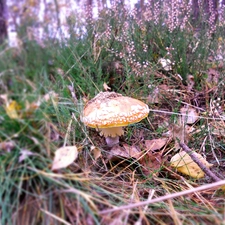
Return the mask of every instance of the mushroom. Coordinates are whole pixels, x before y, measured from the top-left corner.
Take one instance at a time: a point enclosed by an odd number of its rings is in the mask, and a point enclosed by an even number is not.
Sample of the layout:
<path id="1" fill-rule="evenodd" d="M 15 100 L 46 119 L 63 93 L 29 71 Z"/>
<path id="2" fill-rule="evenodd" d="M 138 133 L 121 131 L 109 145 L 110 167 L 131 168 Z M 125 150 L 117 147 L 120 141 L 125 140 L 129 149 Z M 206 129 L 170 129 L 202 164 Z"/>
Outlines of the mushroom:
<path id="1" fill-rule="evenodd" d="M 106 138 L 106 142 L 109 147 L 119 143 L 119 136 L 124 135 L 123 127 L 131 124 L 136 123 L 148 116 L 149 110 L 148 105 L 136 99 L 130 97 L 126 97 L 120 94 L 113 92 L 101 92 L 98 94 L 85 105 L 81 119 L 85 125 L 100 130 L 100 134 Z"/>

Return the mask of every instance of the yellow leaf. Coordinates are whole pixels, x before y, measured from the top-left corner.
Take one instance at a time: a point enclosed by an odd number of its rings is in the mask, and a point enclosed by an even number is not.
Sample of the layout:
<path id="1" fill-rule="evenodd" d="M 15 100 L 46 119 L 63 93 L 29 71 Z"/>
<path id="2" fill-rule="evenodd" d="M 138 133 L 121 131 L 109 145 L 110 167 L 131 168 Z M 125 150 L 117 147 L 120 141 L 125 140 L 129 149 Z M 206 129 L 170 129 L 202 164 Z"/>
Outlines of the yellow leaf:
<path id="1" fill-rule="evenodd" d="M 35 7 L 36 7 L 38 2 L 35 0 L 29 0 L 28 4 L 30 5 L 28 6 Z"/>
<path id="2" fill-rule="evenodd" d="M 224 192 L 225 192 L 225 185 L 223 185 L 219 188 Z"/>
<path id="3" fill-rule="evenodd" d="M 178 153 L 171 158 L 171 166 L 176 168 L 178 172 L 185 174 L 197 179 L 204 177 L 205 173 L 202 170 L 192 159 L 185 151 L 180 151 L 182 152 Z M 196 157 L 200 160 L 202 164 L 208 168 L 212 166 L 213 164 L 208 163 L 200 154 L 194 152 L 195 156 Z"/>
<path id="4" fill-rule="evenodd" d="M 21 106 L 15 101 L 11 101 L 11 102 L 6 104 L 5 109 L 8 116 L 12 119 L 17 119 L 21 117 L 19 115 L 18 112 L 21 108 Z"/>
<path id="5" fill-rule="evenodd" d="M 12 12 L 16 13 L 19 12 L 19 7 L 14 5 L 15 6 L 12 6 L 11 10 L 12 8 Z"/>
<path id="6" fill-rule="evenodd" d="M 221 38 L 220 36 L 218 39 L 219 42 L 222 42 L 223 40 L 222 36 Z"/>
<path id="7" fill-rule="evenodd" d="M 52 166 L 52 170 L 54 170 L 64 168 L 68 166 L 76 160 L 78 155 L 78 151 L 76 146 L 64 146 L 66 147 L 62 147 L 56 150 L 55 155 Z"/>

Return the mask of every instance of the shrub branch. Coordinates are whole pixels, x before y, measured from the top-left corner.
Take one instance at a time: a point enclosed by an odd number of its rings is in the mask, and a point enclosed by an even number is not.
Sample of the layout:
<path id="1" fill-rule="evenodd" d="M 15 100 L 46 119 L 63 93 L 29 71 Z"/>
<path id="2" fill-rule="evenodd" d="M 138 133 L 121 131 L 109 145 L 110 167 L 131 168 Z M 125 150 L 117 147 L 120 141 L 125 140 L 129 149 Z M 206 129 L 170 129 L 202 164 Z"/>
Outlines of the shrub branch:
<path id="1" fill-rule="evenodd" d="M 190 155 L 190 156 L 195 163 L 202 169 L 204 173 L 208 175 L 208 176 L 213 179 L 212 180 L 216 182 L 221 180 L 220 178 L 215 175 L 212 171 L 203 164 L 193 152 L 185 143 L 181 142 L 179 142 L 180 147 L 189 155 Z"/>

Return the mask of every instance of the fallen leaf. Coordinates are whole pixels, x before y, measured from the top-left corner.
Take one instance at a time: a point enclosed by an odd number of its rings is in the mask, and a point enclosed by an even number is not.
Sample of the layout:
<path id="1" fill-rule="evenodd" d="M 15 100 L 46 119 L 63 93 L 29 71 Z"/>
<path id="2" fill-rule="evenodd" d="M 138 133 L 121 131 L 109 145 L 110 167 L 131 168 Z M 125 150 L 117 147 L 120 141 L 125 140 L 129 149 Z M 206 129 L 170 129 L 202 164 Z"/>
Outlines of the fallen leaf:
<path id="1" fill-rule="evenodd" d="M 30 156 L 35 154 L 30 151 L 25 149 L 21 151 L 20 152 L 19 162 L 21 162 L 28 158 Z"/>
<path id="2" fill-rule="evenodd" d="M 52 164 L 52 168 L 50 169 L 54 170 L 64 168 L 68 166 L 76 160 L 78 156 L 78 151 L 76 146 L 64 146 L 66 147 L 62 147 L 56 150 L 54 159 Z"/>
<path id="3" fill-rule="evenodd" d="M 53 100 L 58 101 L 58 97 L 59 95 L 53 91 L 52 91 L 48 92 L 48 93 L 44 95 L 42 99 L 45 101 L 50 101 L 48 100 L 55 99 Z"/>
<path id="4" fill-rule="evenodd" d="M 8 100 L 8 96 L 6 94 L 2 95 L 0 95 L 0 100 L 1 98 L 4 102 L 4 108 L 8 116 L 12 119 L 19 119 L 24 117 L 28 117 L 30 116 L 40 107 L 41 103 L 45 101 L 46 102 L 50 100 L 51 99 L 55 101 L 58 101 L 58 94 L 52 91 L 50 91 L 50 92 L 41 97 L 39 97 L 39 99 L 30 103 L 31 102 L 26 101 L 25 104 L 25 109 L 21 110 L 22 109 L 21 105 L 19 105 L 17 101 L 13 100 Z"/>
<path id="5" fill-rule="evenodd" d="M 138 159 L 142 154 L 141 150 L 136 146 L 134 145 L 131 146 L 125 143 L 124 142 L 123 146 L 126 152 L 128 153 L 129 157 Z"/>
<path id="6" fill-rule="evenodd" d="M 34 102 L 30 103 L 27 101 L 26 102 L 26 106 L 25 111 L 23 116 L 24 116 L 28 117 L 32 115 L 35 111 L 36 110 L 39 108 L 40 104 L 37 102 L 38 103 Z"/>
<path id="7" fill-rule="evenodd" d="M 182 107 L 180 110 L 180 111 L 182 115 L 181 119 L 184 124 L 193 124 L 198 120 L 199 116 L 195 108 L 191 107 Z"/>
<path id="8" fill-rule="evenodd" d="M 152 104 L 158 103 L 162 102 L 165 98 L 166 95 L 167 97 L 171 95 L 171 92 L 169 90 L 170 88 L 166 85 L 162 84 L 164 85 L 152 86 L 154 85 L 150 85 L 147 87 L 151 89 L 151 92 L 147 98 L 147 101 Z"/>
<path id="9" fill-rule="evenodd" d="M 58 101 L 58 94 L 53 91 L 49 91 L 48 93 L 43 96 L 39 97 L 39 99 L 35 102 L 31 103 L 32 106 L 32 104 L 37 106 L 39 107 L 43 102 L 47 102 L 51 100 L 55 103 L 59 102 Z"/>
<path id="10" fill-rule="evenodd" d="M 188 75 L 187 78 L 187 88 L 188 92 L 190 92 L 194 86 L 195 85 L 194 76 L 192 75 Z"/>
<path id="11" fill-rule="evenodd" d="M 11 150 L 15 147 L 15 143 L 12 141 L 2 141 L 4 142 L 0 142 L 0 150 L 6 151 L 7 152 L 11 152 Z"/>
<path id="12" fill-rule="evenodd" d="M 171 71 L 172 69 L 172 62 L 168 59 L 160 58 L 158 61 L 159 64 L 161 64 L 163 70 L 167 71 Z"/>
<path id="13" fill-rule="evenodd" d="M 212 88 L 216 86 L 216 84 L 217 86 L 220 78 L 220 76 L 221 76 L 219 71 L 215 69 L 211 68 L 209 68 L 207 72 L 208 74 L 208 76 L 206 80 L 206 85 L 207 83 L 208 87 Z"/>
<path id="14" fill-rule="evenodd" d="M 147 150 L 153 151 L 161 149 L 164 145 L 165 147 L 166 141 L 167 143 L 168 138 L 158 138 L 160 139 L 146 140 L 145 141 L 145 145 Z"/>
<path id="15" fill-rule="evenodd" d="M 104 81 L 103 87 L 105 91 L 111 90 L 111 89 Z"/>
<path id="16" fill-rule="evenodd" d="M 43 96 L 40 97 L 40 95 L 38 100 L 31 103 L 27 102 L 26 103 L 26 111 L 33 111 L 40 107 L 40 106 L 43 102 L 47 102 L 51 100 L 51 99 L 55 101 L 53 102 L 57 102 L 58 100 L 58 94 L 53 91 L 49 91 L 48 93 Z"/>
<path id="17" fill-rule="evenodd" d="M 92 147 L 90 149 L 93 154 L 95 160 L 96 160 L 102 156 L 101 151 L 98 147 L 94 146 L 90 146 Z"/>
<path id="18" fill-rule="evenodd" d="M 0 97 L 0 99 L 2 99 L 5 105 L 8 101 L 8 95 L 6 94 L 1 94 Z"/>
<path id="19" fill-rule="evenodd" d="M 113 146 L 109 152 L 109 155 L 108 153 L 107 158 L 110 160 L 114 160 L 116 157 L 116 159 L 121 157 L 124 158 L 129 158 L 129 154 L 125 151 L 124 152 L 124 148 L 120 146 L 116 145 L 114 146 Z"/>
<path id="20" fill-rule="evenodd" d="M 180 151 L 182 152 L 178 153 L 171 158 L 170 162 L 172 167 L 176 168 L 177 171 L 184 174 L 197 179 L 204 177 L 205 173 L 202 170 L 192 159 L 185 151 Z M 208 163 L 201 155 L 195 152 L 192 153 L 195 154 L 195 155 L 203 164 L 205 166 L 208 168 L 209 168 L 214 165 L 209 163 Z"/>
<path id="21" fill-rule="evenodd" d="M 5 107 L 4 107 L 7 114 L 11 119 L 18 119 L 20 118 L 19 111 L 21 108 L 21 107 L 16 101 L 12 100 L 12 101 L 6 103 Z"/>
<path id="22" fill-rule="evenodd" d="M 160 92 L 160 91 L 158 87 L 155 87 L 151 94 L 148 95 L 147 100 L 148 102 L 152 104 L 159 103 L 160 101 L 160 96 L 159 98 Z M 148 87 L 151 88 L 151 86 Z"/>
<path id="23" fill-rule="evenodd" d="M 223 185 L 219 188 L 224 192 L 225 192 L 225 185 Z"/>
<path id="24" fill-rule="evenodd" d="M 159 152 L 151 153 L 153 152 L 147 152 L 147 154 L 142 157 L 139 161 L 139 163 L 143 166 L 141 167 L 143 172 L 146 176 L 152 174 L 153 174 L 157 175 L 160 170 L 161 167 L 163 162 L 162 158 L 162 154 Z"/>
<path id="25" fill-rule="evenodd" d="M 60 68 L 56 68 L 57 73 L 62 76 L 66 73 L 65 72 L 64 70 Z"/>
<path id="26" fill-rule="evenodd" d="M 138 159 L 141 155 L 142 154 L 141 150 L 137 147 L 133 145 L 134 146 L 130 146 L 127 144 L 123 144 L 123 147 L 117 145 L 113 146 L 109 153 L 108 158 L 110 160 L 112 160 L 116 158 L 134 158 Z"/>
<path id="27" fill-rule="evenodd" d="M 128 214 L 129 214 L 128 210 L 124 211 L 126 210 L 119 210 L 121 211 L 117 211 L 112 214 L 112 216 L 103 216 L 101 220 L 101 224 L 116 225 L 122 225 L 126 224 L 124 222 L 126 219 Z M 129 222 L 128 224 L 130 224 Z"/>

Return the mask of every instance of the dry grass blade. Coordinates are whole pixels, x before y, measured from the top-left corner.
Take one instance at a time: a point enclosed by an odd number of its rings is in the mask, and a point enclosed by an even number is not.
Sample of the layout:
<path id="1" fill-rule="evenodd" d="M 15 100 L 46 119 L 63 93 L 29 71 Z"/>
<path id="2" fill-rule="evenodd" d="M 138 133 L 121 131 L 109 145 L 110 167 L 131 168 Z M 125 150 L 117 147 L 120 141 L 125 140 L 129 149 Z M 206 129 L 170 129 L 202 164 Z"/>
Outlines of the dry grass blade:
<path id="1" fill-rule="evenodd" d="M 49 176 L 49 174 L 43 171 L 37 170 L 32 168 L 28 168 L 30 169 L 37 172 L 38 173 L 43 175 L 47 177 L 56 183 L 60 184 L 63 187 L 68 188 L 65 190 L 60 192 L 70 193 L 68 192 L 74 193 L 81 196 L 82 197 L 89 203 L 94 211 L 97 211 L 96 204 L 95 206 L 93 199 L 98 200 L 90 194 L 88 194 L 82 191 L 75 188 L 73 188 L 68 185 L 61 182 L 60 180 L 56 179 L 55 179 L 51 176 Z M 64 178 L 63 175 L 62 178 Z"/>
<path id="2" fill-rule="evenodd" d="M 145 216 L 145 212 L 147 211 L 148 205 L 145 205 L 143 211 L 142 209 L 138 210 L 140 211 L 140 215 L 139 219 L 135 222 L 135 225 L 141 225 L 142 223 L 142 221 Z M 151 200 L 154 195 L 155 191 L 156 190 L 151 190 L 149 191 L 148 200 Z"/>
<path id="3" fill-rule="evenodd" d="M 180 214 L 176 211 L 172 202 L 171 199 L 168 199 L 169 208 L 171 213 L 171 216 L 174 222 L 174 225 L 182 225 L 183 224 L 181 220 L 179 219 L 179 215 L 177 214 Z"/>
<path id="4" fill-rule="evenodd" d="M 175 193 L 166 195 L 161 197 L 145 201 L 137 203 L 130 204 L 118 207 L 113 208 L 115 209 L 109 209 L 100 211 L 97 213 L 102 214 L 111 213 L 116 211 L 125 210 L 142 206 L 155 203 L 164 201 L 170 199 L 176 198 L 179 197 L 193 193 L 209 189 L 217 188 L 221 186 L 225 185 L 225 180 L 220 180 L 220 181 L 209 184 L 202 185 L 196 188 L 191 189 Z"/>
<path id="5" fill-rule="evenodd" d="M 71 223 L 66 222 L 66 221 L 52 213 L 43 209 L 40 210 L 43 212 L 57 221 L 58 221 L 63 225 L 71 225 Z"/>

